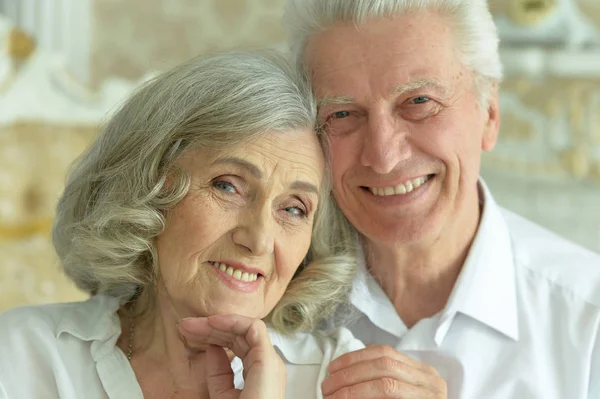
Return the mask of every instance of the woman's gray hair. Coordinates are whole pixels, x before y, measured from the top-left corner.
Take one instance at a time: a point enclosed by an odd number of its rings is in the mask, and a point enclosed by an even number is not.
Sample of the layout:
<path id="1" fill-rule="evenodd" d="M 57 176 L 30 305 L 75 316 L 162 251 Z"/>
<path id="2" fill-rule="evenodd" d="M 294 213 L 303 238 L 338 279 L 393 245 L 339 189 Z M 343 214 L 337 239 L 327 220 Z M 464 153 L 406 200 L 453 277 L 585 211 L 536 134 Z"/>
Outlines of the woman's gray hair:
<path id="1" fill-rule="evenodd" d="M 316 106 L 308 83 L 282 56 L 272 52 L 229 52 L 198 57 L 155 78 L 136 90 L 110 120 L 96 140 L 74 166 L 58 204 L 53 231 L 54 245 L 67 275 L 83 290 L 93 295 L 104 294 L 115 296 L 124 304 L 155 288 L 159 278 L 156 250 L 152 242 L 165 228 L 165 213 L 186 196 L 190 183 L 189 177 L 174 165 L 185 151 L 197 146 L 216 151 L 222 151 L 265 134 L 315 128 Z M 355 259 L 351 254 L 354 234 L 330 199 L 330 180 L 326 177 L 315 219 L 312 241 L 307 257 L 291 282 L 283 298 L 268 318 L 280 331 L 310 330 L 346 298 L 355 270 Z"/>
<path id="2" fill-rule="evenodd" d="M 502 67 L 498 50 L 499 37 L 486 0 L 288 0 L 284 15 L 284 25 L 288 31 L 292 53 L 300 70 L 306 68 L 304 57 L 305 47 L 310 37 L 332 27 L 338 23 L 346 23 L 360 25 L 370 18 L 384 18 L 426 11 L 434 11 L 446 16 L 453 27 L 453 32 L 457 42 L 459 57 L 463 65 L 474 74 L 474 85 L 483 108 L 487 108 L 493 85 L 502 81 Z"/>

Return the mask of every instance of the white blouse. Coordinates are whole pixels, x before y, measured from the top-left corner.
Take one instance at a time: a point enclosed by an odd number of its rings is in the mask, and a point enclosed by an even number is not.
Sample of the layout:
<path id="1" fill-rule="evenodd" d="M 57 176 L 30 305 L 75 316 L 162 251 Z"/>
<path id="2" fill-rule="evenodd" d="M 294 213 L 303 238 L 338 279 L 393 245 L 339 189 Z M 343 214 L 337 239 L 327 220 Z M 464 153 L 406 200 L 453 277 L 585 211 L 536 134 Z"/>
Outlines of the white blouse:
<path id="1" fill-rule="evenodd" d="M 84 302 L 23 307 L 10 310 L 0 316 L 0 399 L 60 398 L 65 399 L 77 399 L 83 397 L 90 399 L 127 399 L 144 398 L 134 373 L 125 355 L 116 345 L 121 329 L 117 312 L 119 305 L 115 298 L 99 295 Z M 364 348 L 363 344 L 346 329 L 340 329 L 328 336 L 321 334 L 297 334 L 293 337 L 287 337 L 270 330 L 271 339 L 286 365 L 287 377 L 286 399 L 322 398 L 320 386 L 326 375 L 326 368 L 330 361 L 346 352 Z M 236 388 L 243 386 L 241 361 L 236 357 L 232 362 Z"/>

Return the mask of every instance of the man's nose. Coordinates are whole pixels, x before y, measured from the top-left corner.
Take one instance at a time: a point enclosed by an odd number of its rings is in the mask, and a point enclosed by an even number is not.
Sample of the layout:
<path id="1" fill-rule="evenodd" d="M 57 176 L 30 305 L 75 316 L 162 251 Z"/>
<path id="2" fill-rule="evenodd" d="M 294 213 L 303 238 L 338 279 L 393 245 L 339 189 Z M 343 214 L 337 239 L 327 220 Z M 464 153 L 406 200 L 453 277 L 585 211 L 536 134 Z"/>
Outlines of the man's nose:
<path id="1" fill-rule="evenodd" d="M 246 214 L 241 217 L 240 223 L 233 232 L 232 237 L 234 243 L 248 255 L 255 256 L 261 256 L 273 253 L 274 249 L 274 244 L 277 225 L 273 219 L 270 207 L 264 206 L 261 209 L 255 208 L 245 210 Z"/>
<path id="2" fill-rule="evenodd" d="M 369 116 L 369 120 L 367 126 L 367 131 L 363 138 L 361 157 L 361 163 L 365 166 L 369 167 L 379 174 L 386 174 L 392 171 L 398 163 L 407 159 L 411 156 L 411 148 L 407 138 L 407 123 L 388 114 L 374 114 Z"/>

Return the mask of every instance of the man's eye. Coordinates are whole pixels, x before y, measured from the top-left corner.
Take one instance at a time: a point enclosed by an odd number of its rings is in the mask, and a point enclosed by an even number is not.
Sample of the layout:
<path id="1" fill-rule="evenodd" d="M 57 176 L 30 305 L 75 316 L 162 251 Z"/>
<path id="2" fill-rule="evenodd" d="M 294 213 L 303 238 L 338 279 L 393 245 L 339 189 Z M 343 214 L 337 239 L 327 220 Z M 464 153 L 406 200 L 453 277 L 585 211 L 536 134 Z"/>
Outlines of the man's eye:
<path id="1" fill-rule="evenodd" d="M 351 115 L 349 111 L 339 111 L 334 113 L 331 116 L 332 118 L 339 119 L 345 118 Z"/>
<path id="2" fill-rule="evenodd" d="M 430 98 L 429 98 L 425 96 L 419 96 L 414 98 L 410 101 L 414 104 L 423 104 L 430 101 Z"/>

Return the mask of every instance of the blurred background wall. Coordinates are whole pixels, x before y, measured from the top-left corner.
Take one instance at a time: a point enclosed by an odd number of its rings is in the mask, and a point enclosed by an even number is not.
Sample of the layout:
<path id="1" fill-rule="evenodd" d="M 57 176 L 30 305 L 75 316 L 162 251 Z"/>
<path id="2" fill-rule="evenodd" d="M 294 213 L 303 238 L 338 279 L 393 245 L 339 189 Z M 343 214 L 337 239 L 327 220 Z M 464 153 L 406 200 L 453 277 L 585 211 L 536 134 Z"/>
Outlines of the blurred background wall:
<path id="1" fill-rule="evenodd" d="M 284 46 L 284 33 L 280 23 L 284 0 L 0 0 L 0 311 L 17 305 L 81 299 L 85 297 L 62 276 L 49 236 L 56 200 L 61 191 L 68 166 L 88 144 L 111 112 L 136 85 L 153 74 L 203 52 L 236 47 Z M 494 152 L 485 156 L 482 174 L 501 204 L 593 250 L 600 252 L 600 0 L 489 0 L 502 37 L 502 57 L 506 67 L 506 80 L 502 86 L 501 101 L 503 115 L 500 142 Z"/>

